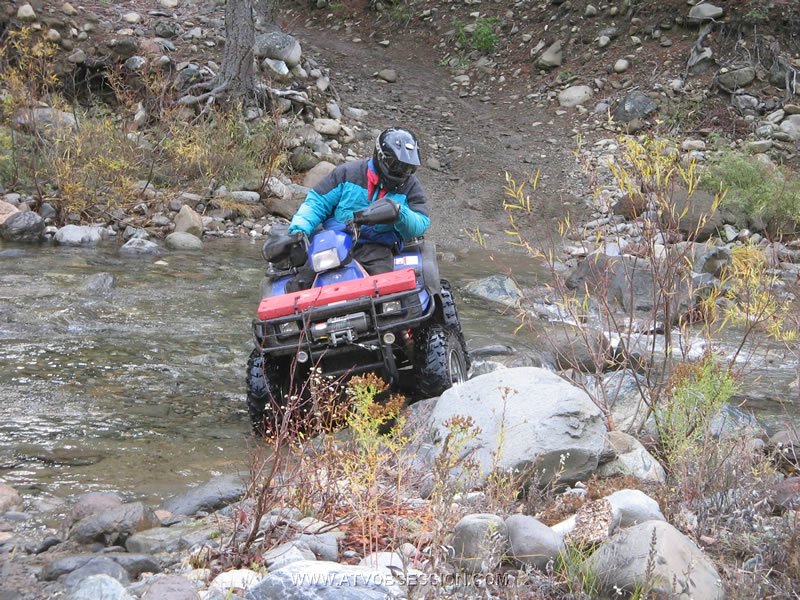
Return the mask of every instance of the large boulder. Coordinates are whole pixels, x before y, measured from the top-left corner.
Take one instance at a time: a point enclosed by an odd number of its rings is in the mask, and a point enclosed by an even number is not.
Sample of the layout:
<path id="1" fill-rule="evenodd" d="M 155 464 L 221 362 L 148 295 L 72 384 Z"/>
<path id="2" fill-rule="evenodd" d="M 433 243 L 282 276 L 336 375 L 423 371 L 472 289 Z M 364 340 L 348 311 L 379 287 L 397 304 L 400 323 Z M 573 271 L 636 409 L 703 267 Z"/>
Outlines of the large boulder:
<path id="1" fill-rule="evenodd" d="M 181 232 L 172 232 L 165 239 L 165 243 L 166 247 L 172 250 L 183 251 L 190 251 L 201 250 L 203 246 L 202 240 L 198 237 L 189 233 Z"/>
<path id="2" fill-rule="evenodd" d="M 638 589 L 649 589 L 653 597 L 675 598 L 674 589 L 680 590 L 678 597 L 686 600 L 693 598 L 708 600 L 721 600 L 725 597 L 719 575 L 712 563 L 692 541 L 671 525 L 663 521 L 649 521 L 644 523 L 622 530 L 598 548 L 586 562 L 584 568 L 595 575 L 602 592 L 616 598 L 616 589 L 631 593 Z"/>
<path id="3" fill-rule="evenodd" d="M 10 216 L 19 212 L 19 209 L 11 203 L 1 200 L 0 201 L 0 225 L 2 225 Z"/>
<path id="4" fill-rule="evenodd" d="M 108 545 L 120 545 L 132 534 L 161 525 L 159 520 L 151 509 L 140 502 L 134 502 L 121 505 L 117 507 L 90 515 L 82 519 L 72 527 L 69 536 L 74 541 L 87 544 L 96 542 L 100 542 Z"/>
<path id="5" fill-rule="evenodd" d="M 162 505 L 164 509 L 175 515 L 181 515 L 192 516 L 201 511 L 212 512 L 240 500 L 246 489 L 245 482 L 239 474 L 218 476 L 203 484 L 168 499 Z"/>
<path id="6" fill-rule="evenodd" d="M 78 570 L 98 556 L 95 554 L 76 554 L 61 557 L 45 565 L 38 574 L 38 579 L 44 581 L 53 581 L 63 576 Z M 130 579 L 135 580 L 144 572 L 156 573 L 161 570 L 158 562 L 151 556 L 121 552 L 110 552 L 103 555 L 120 565 L 127 573 Z"/>
<path id="7" fill-rule="evenodd" d="M 479 479 L 484 479 L 495 469 L 535 473 L 539 484 L 546 484 L 555 477 L 564 482 L 573 482 L 587 477 L 595 471 L 605 447 L 606 426 L 602 413 L 585 392 L 549 371 L 532 366 L 495 371 L 475 378 L 447 390 L 439 399 L 431 412 L 427 423 L 436 441 L 441 442 L 450 433 L 446 423 L 454 417 L 469 416 L 480 430 L 473 438 L 466 440 L 464 452 L 474 451 L 472 456 L 477 463 Z"/>
<path id="8" fill-rule="evenodd" d="M 507 307 L 511 307 L 515 308 L 519 306 L 523 298 L 523 293 L 511 277 L 505 275 L 497 274 L 469 282 L 464 288 L 464 292 L 468 294 L 487 301 Z"/>
<path id="9" fill-rule="evenodd" d="M 134 597 L 129 594 L 121 583 L 112 577 L 102 574 L 88 577 L 82 581 L 73 589 L 69 593 L 66 597 L 67 600 L 134 600 Z"/>
<path id="10" fill-rule="evenodd" d="M 130 536 L 125 542 L 125 546 L 128 551 L 133 553 L 152 554 L 163 552 L 173 552 L 194 547 L 199 544 L 210 544 L 211 540 L 217 538 L 220 532 L 219 527 L 213 524 L 207 524 L 200 520 L 166 527 L 157 527 L 141 531 Z"/>
<path id="11" fill-rule="evenodd" d="M 297 39 L 286 33 L 279 31 L 272 31 L 256 36 L 254 47 L 254 57 L 261 59 L 267 58 L 279 61 L 283 61 L 290 69 L 300 63 L 302 52 L 301 46 Z"/>
<path id="12" fill-rule="evenodd" d="M 581 372 L 592 373 L 604 371 L 611 361 L 611 345 L 605 334 L 599 331 L 563 323 L 559 323 L 547 328 L 542 337 L 545 352 L 555 368 L 559 370 L 575 369 Z"/>
<path id="13" fill-rule="evenodd" d="M 0 226 L 0 239 L 11 242 L 37 242 L 42 239 L 45 227 L 45 223 L 41 216 L 32 211 L 25 211 L 11 214 Z"/>
<path id="14" fill-rule="evenodd" d="M 611 431 L 608 435 L 609 445 L 616 454 L 616 458 L 611 461 L 600 466 L 597 473 L 601 477 L 624 476 L 632 476 L 642 481 L 661 483 L 666 482 L 666 474 L 663 467 L 635 437 L 620 431 Z"/>
<path id="15" fill-rule="evenodd" d="M 368 567 L 355 566 L 323 561 L 297 561 L 268 574 L 259 584 L 249 590 L 245 596 L 245 600 L 391 600 L 405 597 L 401 589 L 389 581 L 393 578 L 388 570 L 377 571 Z"/>

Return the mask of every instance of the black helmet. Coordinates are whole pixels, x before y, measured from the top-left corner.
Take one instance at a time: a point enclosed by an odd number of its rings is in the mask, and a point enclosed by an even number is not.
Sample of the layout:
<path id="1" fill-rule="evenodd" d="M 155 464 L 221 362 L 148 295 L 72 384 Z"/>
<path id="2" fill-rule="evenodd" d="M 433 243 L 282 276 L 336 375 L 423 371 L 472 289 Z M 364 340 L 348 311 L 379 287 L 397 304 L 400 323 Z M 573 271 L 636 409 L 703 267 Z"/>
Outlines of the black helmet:
<path id="1" fill-rule="evenodd" d="M 378 137 L 375 144 L 374 159 L 375 165 L 382 182 L 388 189 L 396 189 L 403 185 L 416 170 L 420 164 L 419 145 L 417 139 L 410 131 L 400 128 L 390 128 L 383 131 Z"/>

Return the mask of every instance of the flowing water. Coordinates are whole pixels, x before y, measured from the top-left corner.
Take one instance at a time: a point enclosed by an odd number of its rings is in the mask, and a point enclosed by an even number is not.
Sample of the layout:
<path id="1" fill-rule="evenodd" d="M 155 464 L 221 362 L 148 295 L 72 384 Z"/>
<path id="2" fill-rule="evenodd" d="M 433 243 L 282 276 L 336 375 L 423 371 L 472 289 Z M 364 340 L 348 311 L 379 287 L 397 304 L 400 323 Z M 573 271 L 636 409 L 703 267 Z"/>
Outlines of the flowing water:
<path id="1" fill-rule="evenodd" d="M 263 265 L 259 241 L 221 240 L 208 243 L 203 254 L 170 254 L 160 259 L 121 259 L 111 244 L 94 249 L 0 247 L 0 478 L 26 494 L 63 497 L 89 491 L 115 491 L 150 503 L 220 473 L 242 468 L 253 445 L 244 400 L 244 366 L 252 346 L 250 323 L 256 308 Z M 535 346 L 531 335 L 516 335 L 513 314 L 503 315 L 483 301 L 460 298 L 459 307 L 470 348 L 507 343 L 523 354 Z M 531 270 L 530 262 L 519 256 L 490 257 L 481 251 L 454 253 L 439 268 L 457 287 L 469 280 L 511 270 L 523 285 L 533 285 L 545 275 Z M 102 273 L 112 274 L 116 283 L 107 291 L 95 284 Z M 786 408 L 770 405 L 770 414 L 782 418 Z M 781 390 L 793 374 L 780 371 Z"/>

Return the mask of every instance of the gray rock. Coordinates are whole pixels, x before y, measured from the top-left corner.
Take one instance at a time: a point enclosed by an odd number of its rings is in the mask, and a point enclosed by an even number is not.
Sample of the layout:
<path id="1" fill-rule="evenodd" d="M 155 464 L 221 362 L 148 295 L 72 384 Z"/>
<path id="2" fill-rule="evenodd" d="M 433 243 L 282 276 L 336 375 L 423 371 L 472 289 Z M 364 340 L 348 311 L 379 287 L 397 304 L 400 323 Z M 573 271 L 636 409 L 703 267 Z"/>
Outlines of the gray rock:
<path id="1" fill-rule="evenodd" d="M 547 484 L 557 472 L 562 483 L 583 479 L 594 472 L 605 446 L 606 427 L 601 412 L 586 393 L 549 371 L 533 367 L 522 367 L 496 371 L 471 379 L 444 392 L 432 410 L 426 424 L 437 442 L 445 439 L 449 431 L 445 424 L 453 416 L 470 416 L 481 432 L 464 444 L 464 452 L 474 451 L 472 456 L 477 463 L 479 478 L 485 478 L 495 467 L 504 470 L 519 470 L 532 476 L 534 470 L 540 484 Z"/>
<path id="2" fill-rule="evenodd" d="M 741 115 L 745 116 L 749 115 L 754 116 L 758 115 L 759 106 L 761 103 L 758 98 L 750 94 L 738 93 L 731 96 L 731 104 Z"/>
<path id="3" fill-rule="evenodd" d="M 62 557 L 45 565 L 38 574 L 38 579 L 45 581 L 53 581 L 80 568 L 98 555 L 94 554 L 77 554 Z M 131 579 L 137 579 L 143 572 L 157 573 L 161 570 L 157 561 L 150 556 L 138 554 L 120 553 L 108 553 L 102 555 L 118 563 L 128 574 Z"/>
<path id="4" fill-rule="evenodd" d="M 176 232 L 188 233 L 199 238 L 203 235 L 203 224 L 201 216 L 197 213 L 188 205 L 184 204 L 180 209 L 174 220 Z"/>
<path id="5" fill-rule="evenodd" d="M 398 77 L 397 73 L 394 69 L 389 68 L 383 69 L 378 72 L 377 75 L 378 78 L 388 83 L 395 83 Z"/>
<path id="6" fill-rule="evenodd" d="M 189 233 L 181 232 L 174 232 L 165 237 L 165 244 L 168 249 L 179 251 L 191 251 L 200 250 L 204 247 L 201 239 Z"/>
<path id="7" fill-rule="evenodd" d="M 664 517 L 657 502 L 639 490 L 633 489 L 624 489 L 613 493 L 605 498 L 611 506 L 613 512 L 618 518 L 620 527 L 626 527 L 656 520 L 665 521 Z"/>
<path id="8" fill-rule="evenodd" d="M 58 230 L 54 237 L 54 241 L 58 244 L 68 246 L 94 246 L 102 240 L 103 236 L 99 227 L 72 225 L 66 225 Z"/>
<path id="9" fill-rule="evenodd" d="M 199 600 L 200 596 L 195 583 L 179 575 L 161 575 L 151 579 L 147 584 L 144 592 L 141 597 L 141 600 Z"/>
<path id="10" fill-rule="evenodd" d="M 14 128 L 32 135 L 37 135 L 50 140 L 54 140 L 72 137 L 77 131 L 77 122 L 72 114 L 51 108 L 45 107 L 19 109 L 12 117 L 12 124 Z"/>
<path id="11" fill-rule="evenodd" d="M 753 82 L 756 75 L 754 67 L 747 67 L 731 70 L 723 73 L 719 73 L 717 78 L 718 82 L 724 89 L 732 91 L 746 86 Z"/>
<path id="12" fill-rule="evenodd" d="M 0 239 L 11 242 L 37 242 L 41 241 L 45 227 L 44 219 L 36 213 L 32 211 L 25 211 L 11 214 L 0 226 Z"/>
<path id="13" fill-rule="evenodd" d="M 207 543 L 216 537 L 219 533 L 219 527 L 213 524 L 208 524 L 200 520 L 191 522 L 178 524 L 169 527 L 157 527 L 141 531 L 130 536 L 125 543 L 126 548 L 130 553 L 153 554 L 164 552 L 173 552 L 194 547 L 199 544 Z"/>
<path id="14" fill-rule="evenodd" d="M 800 141 L 800 115 L 794 114 L 785 118 L 779 125 L 779 130 L 789 136 L 790 139 L 795 142 Z"/>
<path id="15" fill-rule="evenodd" d="M 725 404 L 713 417 L 709 425 L 709 431 L 715 439 L 754 438 L 763 439 L 767 439 L 767 433 L 763 426 L 754 415 L 734 406 Z"/>
<path id="16" fill-rule="evenodd" d="M 201 511 L 212 512 L 240 500 L 246 489 L 245 482 L 241 476 L 234 474 L 217 476 L 205 483 L 166 500 L 163 504 L 163 508 L 175 515 L 181 515 L 192 516 Z"/>
<path id="17" fill-rule="evenodd" d="M 339 554 L 338 541 L 335 535 L 331 533 L 325 533 L 321 534 L 301 534 L 294 539 L 305 543 L 315 556 L 319 560 L 335 562 L 339 560 Z"/>
<path id="18" fill-rule="evenodd" d="M 505 523 L 498 515 L 481 513 L 464 516 L 456 525 L 450 543 L 453 549 L 452 562 L 458 567 L 468 572 L 476 573 L 493 571 L 500 563 L 509 546 L 508 531 Z"/>
<path id="19" fill-rule="evenodd" d="M 15 488 L 0 481 L 0 514 L 16 509 L 22 509 L 22 498 Z"/>
<path id="20" fill-rule="evenodd" d="M 321 561 L 298 561 L 269 574 L 256 586 L 248 591 L 245 600 L 393 600 L 403 598 L 406 596 L 398 586 L 384 583 L 388 579 L 386 571 L 378 571 L 368 568 Z"/>
<path id="21" fill-rule="evenodd" d="M 547 48 L 537 60 L 537 66 L 543 69 L 552 69 L 561 66 L 563 59 L 562 40 L 558 40 Z"/>
<path id="22" fill-rule="evenodd" d="M 63 583 L 69 588 L 75 587 L 82 581 L 91 576 L 100 575 L 104 575 L 114 579 L 126 586 L 129 582 L 129 578 L 127 572 L 118 563 L 111 559 L 101 555 L 92 558 L 83 565 L 70 573 L 64 578 Z"/>
<path id="23" fill-rule="evenodd" d="M 31 22 L 37 19 L 35 12 L 33 8 L 29 3 L 25 3 L 20 6 L 17 11 L 17 17 L 20 21 L 24 21 Z"/>
<path id="24" fill-rule="evenodd" d="M 572 86 L 560 92 L 558 96 L 558 100 L 561 107 L 573 107 L 584 104 L 590 100 L 593 94 L 592 88 L 586 85 L 578 85 L 576 86 Z"/>
<path id="25" fill-rule="evenodd" d="M 550 528 L 531 516 L 520 514 L 516 514 L 507 518 L 505 522 L 510 543 L 511 556 L 521 564 L 534 567 L 540 570 L 545 570 L 549 562 L 557 559 L 563 547 L 562 539 Z"/>
<path id="26" fill-rule="evenodd" d="M 234 201 L 243 203 L 256 205 L 261 203 L 261 197 L 258 191 L 240 190 L 238 191 L 231 191 L 226 193 L 225 197 L 229 198 Z"/>
<path id="27" fill-rule="evenodd" d="M 72 508 L 67 518 L 65 523 L 68 527 L 88 516 L 114 508 L 121 506 L 123 502 L 119 495 L 112 493 L 91 492 L 80 496 Z"/>
<path id="28" fill-rule="evenodd" d="M 15 205 L 10 203 L 6 201 L 0 200 L 0 225 L 2 225 L 10 216 L 19 212 L 19 209 Z"/>
<path id="29" fill-rule="evenodd" d="M 721 600 L 725 597 L 719 575 L 711 562 L 691 540 L 665 521 L 650 521 L 620 531 L 608 541 L 600 546 L 587 561 L 585 568 L 597 575 L 601 591 L 613 597 L 616 589 L 620 588 L 630 592 L 646 584 L 652 595 L 659 597 L 672 597 L 675 587 L 682 592 L 681 597 L 714 600 Z M 650 545 L 655 536 L 655 560 L 651 560 Z"/>
<path id="30" fill-rule="evenodd" d="M 722 16 L 725 11 L 721 8 L 706 2 L 703 3 L 693 6 L 690 10 L 688 16 L 690 20 L 697 22 L 707 21 L 716 19 Z"/>
<path id="31" fill-rule="evenodd" d="M 607 337 L 601 331 L 593 332 L 583 328 L 565 323 L 558 323 L 546 327 L 546 332 L 542 334 L 544 346 L 543 350 L 556 370 L 576 369 L 581 372 L 592 373 L 601 372 L 605 370 L 611 360 L 611 346 Z"/>
<path id="32" fill-rule="evenodd" d="M 295 540 L 283 543 L 271 549 L 263 555 L 264 562 L 269 569 L 274 571 L 298 561 L 312 561 L 316 560 L 316 556 L 303 541 Z"/>
<path id="33" fill-rule="evenodd" d="M 145 239 L 145 240 L 149 239 L 149 233 L 145 229 L 134 227 L 129 225 L 125 229 L 123 233 L 123 238 L 126 240 L 133 238 Z"/>
<path id="34" fill-rule="evenodd" d="M 618 73 L 622 73 L 626 71 L 630 68 L 630 63 L 629 59 L 621 58 L 616 61 L 613 67 L 614 72 Z"/>
<path id="35" fill-rule="evenodd" d="M 361 121 L 365 119 L 368 114 L 367 110 L 354 107 L 345 107 L 344 111 L 344 115 L 348 118 L 357 121 Z"/>
<path id="36" fill-rule="evenodd" d="M 162 252 L 160 247 L 154 242 L 141 238 L 133 237 L 120 247 L 119 252 L 121 255 L 130 256 L 159 256 Z"/>
<path id="37" fill-rule="evenodd" d="M 66 596 L 66 600 L 135 600 L 125 589 L 122 584 L 115 579 L 106 575 L 93 575 L 85 579 L 74 589 Z"/>
<path id="38" fill-rule="evenodd" d="M 303 181 L 303 185 L 306 188 L 313 188 L 320 184 L 335 168 L 335 165 L 326 161 L 321 161 L 305 174 Z"/>
<path id="39" fill-rule="evenodd" d="M 302 56 L 302 49 L 300 44 L 297 39 L 290 35 L 279 31 L 272 31 L 256 36 L 254 47 L 254 56 L 259 59 L 267 58 L 282 61 L 290 68 L 299 64 Z"/>
<path id="40" fill-rule="evenodd" d="M 313 126 L 316 131 L 323 135 L 330 136 L 335 136 L 339 134 L 342 128 L 340 122 L 334 119 L 324 118 L 318 118 L 313 121 Z"/>
<path id="41" fill-rule="evenodd" d="M 403 555 L 397 552 L 382 551 L 370 553 L 359 561 L 359 566 L 380 570 L 386 568 L 401 572 L 405 571 L 408 561 Z"/>
<path id="42" fill-rule="evenodd" d="M 635 119 L 641 119 L 658 109 L 658 104 L 648 96 L 641 91 L 635 90 L 626 95 L 618 104 L 612 114 L 614 121 L 621 123 L 629 123 Z"/>
<path id="43" fill-rule="evenodd" d="M 292 168 L 295 172 L 304 172 L 309 170 L 315 166 L 321 160 L 307 146 L 298 146 L 292 150 L 289 157 L 289 161 Z"/>
<path id="44" fill-rule="evenodd" d="M 110 273 L 103 272 L 91 275 L 84 285 L 84 289 L 88 292 L 94 294 L 105 294 L 111 291 L 115 284 L 115 276 Z"/>
<path id="45" fill-rule="evenodd" d="M 508 307 L 515 308 L 519 306 L 523 296 L 522 292 L 515 282 L 509 276 L 497 274 L 481 279 L 469 282 L 464 288 L 463 292 L 482 299 Z"/>
<path id="46" fill-rule="evenodd" d="M 100 542 L 106 545 L 119 545 L 134 533 L 160 525 L 159 520 L 150 508 L 139 502 L 123 504 L 123 505 L 90 515 L 82 519 L 73 526 L 69 534 L 69 539 L 85 544 Z"/>
<path id="47" fill-rule="evenodd" d="M 643 481 L 662 483 L 666 482 L 666 474 L 662 466 L 645 448 L 637 439 L 630 435 L 620 431 L 610 431 L 608 436 L 609 443 L 616 455 L 615 459 L 598 467 L 597 475 L 601 477 L 624 476 L 632 476 Z"/>

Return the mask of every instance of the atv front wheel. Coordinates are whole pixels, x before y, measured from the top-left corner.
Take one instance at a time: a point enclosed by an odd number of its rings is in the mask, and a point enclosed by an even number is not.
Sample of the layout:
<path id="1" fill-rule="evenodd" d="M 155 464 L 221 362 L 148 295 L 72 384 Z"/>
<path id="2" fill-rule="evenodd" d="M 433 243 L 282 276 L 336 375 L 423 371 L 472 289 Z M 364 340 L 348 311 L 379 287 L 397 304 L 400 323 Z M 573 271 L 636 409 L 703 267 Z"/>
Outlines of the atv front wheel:
<path id="1" fill-rule="evenodd" d="M 280 387 L 277 383 L 275 369 L 268 366 L 261 351 L 257 348 L 252 351 L 248 360 L 246 374 L 247 396 L 247 405 L 253 431 L 256 435 L 264 435 L 270 431 L 273 425 L 273 407 L 278 406 L 282 403 L 282 396 Z"/>
<path id="2" fill-rule="evenodd" d="M 467 360 L 461 335 L 453 326 L 432 325 L 417 332 L 415 348 L 414 367 L 416 384 L 415 389 L 415 395 L 417 399 L 424 399 L 438 396 L 455 384 L 464 382 L 467 377 Z"/>

